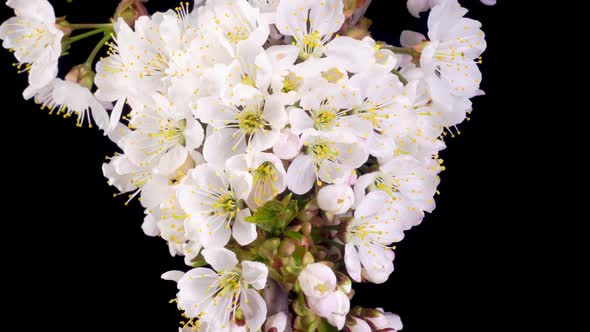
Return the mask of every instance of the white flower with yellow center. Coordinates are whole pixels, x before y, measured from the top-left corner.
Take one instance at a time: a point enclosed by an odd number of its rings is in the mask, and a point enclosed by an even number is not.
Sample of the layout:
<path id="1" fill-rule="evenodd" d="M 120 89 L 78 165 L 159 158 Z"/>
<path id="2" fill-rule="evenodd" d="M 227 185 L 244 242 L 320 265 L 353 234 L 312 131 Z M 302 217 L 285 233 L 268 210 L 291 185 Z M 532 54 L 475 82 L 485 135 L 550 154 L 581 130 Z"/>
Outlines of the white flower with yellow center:
<path id="1" fill-rule="evenodd" d="M 324 47 L 332 38 L 333 34 L 337 32 L 341 27 L 345 19 L 343 11 L 343 1 L 339 0 L 282 0 L 279 4 L 277 10 L 277 19 L 276 24 L 279 31 L 283 34 L 288 36 L 292 36 L 294 45 L 298 47 L 300 51 L 300 58 L 305 60 L 311 57 L 321 57 L 324 53 Z"/>
<path id="2" fill-rule="evenodd" d="M 192 41 L 198 38 L 200 34 L 193 22 L 195 16 L 186 14 L 186 10 L 181 7 L 178 12 L 170 11 L 163 13 L 156 13 L 150 17 L 142 16 L 135 22 L 134 31 L 122 18 L 114 24 L 116 42 L 110 44 L 109 56 L 98 62 L 95 83 L 98 87 L 97 96 L 103 100 L 117 102 L 113 111 L 110 130 L 114 128 L 120 117 L 126 99 L 147 103 L 150 96 L 157 92 L 166 93 L 168 88 L 174 81 L 192 73 L 189 69 L 186 73 L 186 55 Z"/>
<path id="3" fill-rule="evenodd" d="M 246 0 L 208 0 L 205 5 L 198 8 L 198 14 L 199 28 L 207 33 L 216 35 L 220 44 L 224 45 L 231 54 L 235 54 L 235 49 L 240 42 L 246 40 L 250 41 L 255 44 L 261 46 L 267 41 L 269 34 L 269 25 L 264 16 L 260 13 L 260 9 L 254 7 Z"/>
<path id="4" fill-rule="evenodd" d="M 182 105 L 176 104 L 166 96 L 154 94 L 150 104 L 132 104 L 133 109 L 130 115 L 129 127 L 133 129 L 131 133 L 122 138 L 119 144 L 132 161 L 138 165 L 153 164 L 157 173 L 164 175 L 170 175 L 185 163 L 190 153 L 201 146 L 204 138 L 203 128 L 190 112 L 186 112 Z"/>
<path id="5" fill-rule="evenodd" d="M 103 172 L 108 181 L 109 185 L 115 186 L 121 193 L 114 196 L 118 196 L 124 193 L 129 193 L 129 199 L 125 204 L 127 205 L 132 199 L 141 194 L 140 199 L 142 205 L 146 208 L 155 208 L 170 197 L 176 189 L 176 186 L 185 178 L 189 171 L 199 163 L 203 162 L 202 156 L 197 152 L 193 151 L 187 157 L 181 165 L 167 174 L 158 171 L 158 160 L 153 160 L 140 165 L 136 163 L 126 154 L 117 154 L 107 163 L 103 164 Z"/>
<path id="6" fill-rule="evenodd" d="M 420 222 L 422 215 L 408 202 L 400 196 L 394 199 L 386 193 L 381 191 L 369 193 L 361 202 L 354 213 L 354 217 L 347 226 L 345 237 L 345 262 L 348 273 L 353 280 L 360 282 L 362 278 L 374 283 L 384 283 L 393 271 L 394 252 L 390 244 L 401 241 L 404 236 L 404 231 Z"/>
<path id="7" fill-rule="evenodd" d="M 283 192 L 286 188 L 286 172 L 280 159 L 273 154 L 258 152 L 253 153 L 238 155 L 231 158 L 226 162 L 226 168 L 232 170 L 251 173 L 253 181 L 251 193 L 246 202 L 252 208 L 256 208 L 261 206 L 265 203 Z"/>
<path id="8" fill-rule="evenodd" d="M 415 111 L 404 87 L 396 75 L 390 73 L 382 68 L 374 67 L 370 71 L 354 75 L 350 80 L 350 86 L 358 91 L 361 101 L 355 110 L 362 118 L 370 122 L 374 131 L 367 144 L 371 154 L 378 157 L 383 156 L 395 150 L 396 146 L 395 139 L 416 133 L 416 126 L 419 113 Z"/>
<path id="9" fill-rule="evenodd" d="M 205 326 L 204 331 L 234 331 L 238 321 L 244 323 L 249 331 L 259 331 L 265 321 L 267 313 L 266 303 L 258 291 L 265 287 L 268 275 L 268 269 L 263 263 L 248 261 L 239 262 L 234 253 L 226 249 L 205 249 L 202 254 L 213 269 L 205 268 L 196 268 L 184 274 L 177 271 L 171 271 L 163 275 L 164 279 L 177 281 L 179 290 L 178 297 L 178 305 L 188 317 L 198 321 L 197 326 Z"/>
<path id="10" fill-rule="evenodd" d="M 423 49 L 420 60 L 420 64 L 426 75 L 425 79 L 432 85 L 437 85 L 449 91 L 454 95 L 462 97 L 470 98 L 476 95 L 482 78 L 478 65 L 481 61 L 481 55 L 486 48 L 485 36 L 481 29 L 481 22 L 463 17 L 468 12 L 455 0 L 447 0 L 434 7 L 429 16 L 428 23 L 429 31 L 428 35 L 430 40 Z"/>
<path id="11" fill-rule="evenodd" d="M 29 71 L 29 89 L 39 89 L 50 83 L 58 74 L 58 60 L 61 55 L 62 49 L 61 44 L 63 32 L 56 27 L 56 17 L 52 6 L 47 0 L 7 0 L 6 5 L 14 9 L 16 16 L 9 19 L 0 25 L 0 37 L 3 41 L 3 47 L 13 51 L 18 62 L 17 67 L 25 66 L 23 71 Z M 26 98 L 30 98 L 33 94 L 28 91 Z"/>
<path id="12" fill-rule="evenodd" d="M 287 117 L 281 97 L 273 95 L 265 96 L 253 87 L 246 85 L 240 85 L 234 89 L 235 103 L 225 103 L 219 98 L 203 98 L 199 100 L 195 113 L 201 121 L 210 125 L 208 132 L 213 133 L 205 139 L 203 152 L 205 159 L 209 162 L 221 166 L 230 157 L 241 153 L 263 151 L 271 148 L 279 139 L 281 130 L 287 124 Z"/>
<path id="13" fill-rule="evenodd" d="M 352 134 L 337 132 L 318 132 L 312 129 L 304 132 L 302 136 L 302 140 L 304 145 L 304 152 L 299 154 L 293 161 L 289 167 L 287 173 L 287 184 L 289 189 L 294 193 L 300 195 L 307 193 L 313 187 L 314 183 L 321 185 L 322 181 L 328 183 L 344 183 L 351 176 L 353 171 L 364 164 L 367 160 L 369 155 L 364 145 L 357 140 Z"/>
<path id="14" fill-rule="evenodd" d="M 190 220 L 186 226 L 194 231 L 192 232 L 205 247 L 222 247 L 226 245 L 232 236 L 241 245 L 247 245 L 257 238 L 256 224 L 245 222 L 245 218 L 251 215 L 250 211 L 245 205 L 244 201 L 248 199 L 251 191 L 253 179 L 249 173 L 230 170 L 218 169 L 209 163 L 195 167 L 189 174 L 193 184 L 189 186 L 183 186 L 178 189 L 178 198 L 181 206 L 190 216 Z"/>
<path id="15" fill-rule="evenodd" d="M 367 192 L 380 191 L 387 193 L 393 199 L 398 199 L 400 195 L 408 200 L 420 210 L 431 212 L 435 207 L 434 196 L 440 180 L 437 174 L 441 169 L 438 167 L 432 167 L 422 163 L 410 156 L 400 156 L 389 161 L 380 167 L 379 171 L 362 175 L 355 184 L 354 190 L 357 203 L 363 200 Z"/>
<path id="16" fill-rule="evenodd" d="M 27 89 L 26 93 L 30 92 L 34 94 L 34 101 L 42 107 L 50 110 L 50 115 L 54 112 L 61 114 L 65 117 L 69 117 L 73 115 L 77 117 L 76 125 L 81 128 L 86 122 L 90 128 L 94 122 L 101 130 L 106 130 L 109 124 L 109 117 L 105 108 L 97 99 L 90 90 L 76 83 L 75 83 L 56 78 L 38 90 Z"/>
<path id="17" fill-rule="evenodd" d="M 300 102 L 301 108 L 293 107 L 289 109 L 289 116 L 291 128 L 295 133 L 299 134 L 308 129 L 313 129 L 324 132 L 336 131 L 350 133 L 361 139 L 367 139 L 374 133 L 373 124 L 367 116 L 357 110 L 357 108 L 361 101 L 358 91 L 347 86 L 347 84 L 338 85 L 325 82 L 303 96 Z M 340 74 L 341 75 L 339 71 L 329 72 L 334 75 Z"/>

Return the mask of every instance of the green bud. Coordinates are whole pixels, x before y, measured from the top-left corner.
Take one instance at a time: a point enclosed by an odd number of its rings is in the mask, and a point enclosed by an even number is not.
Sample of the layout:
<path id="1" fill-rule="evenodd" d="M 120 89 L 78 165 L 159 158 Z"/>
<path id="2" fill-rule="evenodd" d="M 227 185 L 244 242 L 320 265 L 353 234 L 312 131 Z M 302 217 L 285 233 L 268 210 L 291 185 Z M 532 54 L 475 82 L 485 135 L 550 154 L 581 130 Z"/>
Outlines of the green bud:
<path id="1" fill-rule="evenodd" d="M 314 257 L 313 256 L 310 252 L 306 252 L 303 257 L 302 264 L 303 266 L 314 263 L 315 261 Z"/>
<path id="2" fill-rule="evenodd" d="M 278 238 L 271 238 L 266 240 L 265 240 L 262 245 L 263 248 L 267 250 L 272 251 L 276 250 L 279 246 L 281 242 L 282 241 Z"/>
<path id="3" fill-rule="evenodd" d="M 350 278 L 344 274 L 340 272 L 337 272 L 336 274 L 338 287 L 346 294 L 349 295 L 352 290 L 352 282 Z"/>
<path id="4" fill-rule="evenodd" d="M 296 240 L 290 238 L 286 238 L 282 240 L 278 249 L 279 255 L 283 257 L 287 257 L 291 256 L 294 252 L 296 248 L 296 244 L 294 243 Z"/>
<path id="5" fill-rule="evenodd" d="M 362 315 L 363 317 L 372 318 L 377 318 L 383 315 L 382 313 L 377 310 L 369 308 L 367 308 L 362 310 Z"/>
<path id="6" fill-rule="evenodd" d="M 358 316 L 362 316 L 362 314 L 363 308 L 359 306 L 356 306 L 352 308 L 349 313 L 351 315 Z"/>
<path id="7" fill-rule="evenodd" d="M 91 90 L 94 84 L 94 80 L 95 74 L 89 66 L 82 64 L 83 65 L 78 65 L 72 68 L 65 77 L 65 80 L 71 82 L 76 83 Z"/>

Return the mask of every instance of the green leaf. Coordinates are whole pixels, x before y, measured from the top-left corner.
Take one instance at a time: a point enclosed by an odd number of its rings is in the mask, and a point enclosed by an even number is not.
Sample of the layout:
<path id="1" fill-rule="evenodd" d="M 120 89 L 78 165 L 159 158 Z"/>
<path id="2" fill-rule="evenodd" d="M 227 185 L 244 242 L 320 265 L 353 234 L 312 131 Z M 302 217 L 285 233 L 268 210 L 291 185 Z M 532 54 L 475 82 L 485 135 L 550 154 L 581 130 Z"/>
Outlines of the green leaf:
<path id="1" fill-rule="evenodd" d="M 208 265 L 208 264 L 204 259 L 200 259 L 196 261 L 192 261 L 191 264 L 194 268 L 202 267 L 203 266 Z"/>
<path id="2" fill-rule="evenodd" d="M 281 201 L 277 200 L 273 200 L 266 203 L 261 207 L 256 210 L 252 216 L 246 218 L 247 222 L 255 223 L 258 227 L 266 232 L 271 236 L 280 236 L 291 221 L 296 217 L 298 210 L 298 205 L 296 200 L 292 200 L 292 196 L 289 195 Z"/>
<path id="3" fill-rule="evenodd" d="M 303 239 L 303 235 L 301 233 L 293 231 L 286 231 L 284 234 L 287 236 L 297 240 L 300 241 Z"/>
<path id="4" fill-rule="evenodd" d="M 318 332 L 338 332 L 338 329 L 330 324 L 326 321 L 323 318 L 318 327 Z"/>

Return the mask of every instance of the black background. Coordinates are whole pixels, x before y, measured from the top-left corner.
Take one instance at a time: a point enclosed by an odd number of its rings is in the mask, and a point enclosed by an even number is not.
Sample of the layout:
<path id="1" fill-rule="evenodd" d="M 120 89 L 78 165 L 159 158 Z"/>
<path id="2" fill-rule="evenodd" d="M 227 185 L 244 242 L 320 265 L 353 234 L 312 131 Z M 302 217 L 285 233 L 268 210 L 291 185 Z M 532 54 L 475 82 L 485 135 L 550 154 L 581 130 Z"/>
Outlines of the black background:
<path id="1" fill-rule="evenodd" d="M 180 318 L 174 305 L 167 302 L 175 296 L 175 284 L 161 280 L 159 275 L 171 269 L 185 269 L 181 258 L 171 258 L 163 240 L 144 236 L 140 226 L 144 215 L 137 201 L 126 207 L 123 198 L 113 198 L 114 189 L 107 185 L 100 169 L 105 157 L 115 152 L 112 144 L 96 130 L 75 128 L 74 120 L 48 115 L 31 102 L 23 101 L 20 93 L 26 86 L 26 75 L 18 75 L 11 65 L 14 61 L 10 52 L 2 50 L 0 57 L 2 112 L 1 132 L 4 197 L 3 238 L 1 255 L 3 299 L 16 323 L 34 327 L 38 324 L 48 330 L 77 331 L 82 329 L 127 331 L 174 331 Z M 427 216 L 422 225 L 410 231 L 404 241 L 397 246 L 396 270 L 385 285 L 355 285 L 356 295 L 352 304 L 373 307 L 380 306 L 401 315 L 407 332 L 454 331 L 495 331 L 507 327 L 502 324 L 503 281 L 509 277 L 503 245 L 510 228 L 504 217 L 511 215 L 504 204 L 503 185 L 504 175 L 511 162 L 505 156 L 507 147 L 502 137 L 507 109 L 500 109 L 499 19 L 502 6 L 487 7 L 475 0 L 460 3 L 470 9 L 468 16 L 482 21 L 488 44 L 482 67 L 484 78 L 482 86 L 488 96 L 475 99 L 472 120 L 460 126 L 462 135 L 447 141 L 448 149 L 442 153 L 447 169 L 443 174 L 435 212 Z M 368 15 L 373 21 L 373 37 L 398 45 L 401 29 L 426 31 L 426 19 L 416 20 L 407 13 L 404 0 L 374 0 Z M 118 0 L 75 0 L 72 5 L 63 0 L 53 0 L 57 16 L 68 15 L 68 21 L 76 23 L 102 23 L 107 21 Z M 68 57 L 62 60 L 62 74 L 71 66 L 83 61 L 97 39 L 88 43 L 80 42 Z M 152 0 L 147 5 L 151 12 L 177 6 L 178 1 Z M 0 20 L 13 16 L 8 8 L 1 6 Z"/>

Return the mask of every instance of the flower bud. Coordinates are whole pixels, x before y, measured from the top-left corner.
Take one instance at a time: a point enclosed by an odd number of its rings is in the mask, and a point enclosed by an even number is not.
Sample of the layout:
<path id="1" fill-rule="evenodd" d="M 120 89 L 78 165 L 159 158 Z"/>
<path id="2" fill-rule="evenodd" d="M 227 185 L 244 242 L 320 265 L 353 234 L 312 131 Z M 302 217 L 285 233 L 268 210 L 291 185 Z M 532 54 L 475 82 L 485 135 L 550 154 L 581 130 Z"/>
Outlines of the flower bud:
<path id="1" fill-rule="evenodd" d="M 303 222 L 307 222 L 311 220 L 313 217 L 317 216 L 319 212 L 319 208 L 316 200 L 312 200 L 301 210 L 299 212 L 297 216 L 297 219 Z"/>
<path id="2" fill-rule="evenodd" d="M 122 18 L 131 28 L 135 28 L 134 27 L 135 22 L 139 17 L 149 15 L 148 11 L 143 4 L 144 0 L 121 0 L 115 12 L 114 18 L 115 22 L 118 18 Z"/>
<path id="3" fill-rule="evenodd" d="M 300 285 L 305 295 L 309 297 L 320 298 L 324 297 L 331 293 L 335 290 L 337 282 L 336 277 L 332 269 L 325 265 L 320 263 L 314 263 L 306 266 L 306 267 L 300 274 L 298 278 Z"/>
<path id="4" fill-rule="evenodd" d="M 266 320 L 263 332 L 283 332 L 286 330 L 287 322 L 287 316 L 284 312 L 280 312 L 270 317 Z"/>
<path id="5" fill-rule="evenodd" d="M 294 243 L 295 241 L 294 239 L 286 238 L 282 240 L 278 249 L 279 255 L 282 257 L 289 257 L 293 254 L 296 249 L 296 244 Z"/>
<path id="6" fill-rule="evenodd" d="M 349 278 L 344 274 L 340 272 L 336 273 L 337 280 L 337 284 L 341 291 L 342 290 L 347 295 L 351 293 L 352 289 L 352 282 L 350 278 Z"/>
<path id="7" fill-rule="evenodd" d="M 372 330 L 368 323 L 363 320 L 349 315 L 347 318 L 346 322 L 345 331 L 350 332 L 371 332 Z"/>
<path id="8" fill-rule="evenodd" d="M 90 67 L 84 64 L 82 64 L 74 67 L 66 74 L 65 79 L 67 81 L 78 84 L 90 90 L 93 88 L 95 74 Z"/>
<path id="9" fill-rule="evenodd" d="M 318 206 L 323 210 L 335 214 L 342 214 L 347 212 L 351 208 L 354 203 L 354 192 L 350 186 L 346 184 L 334 184 L 323 187 L 318 193 L 317 198 Z"/>

